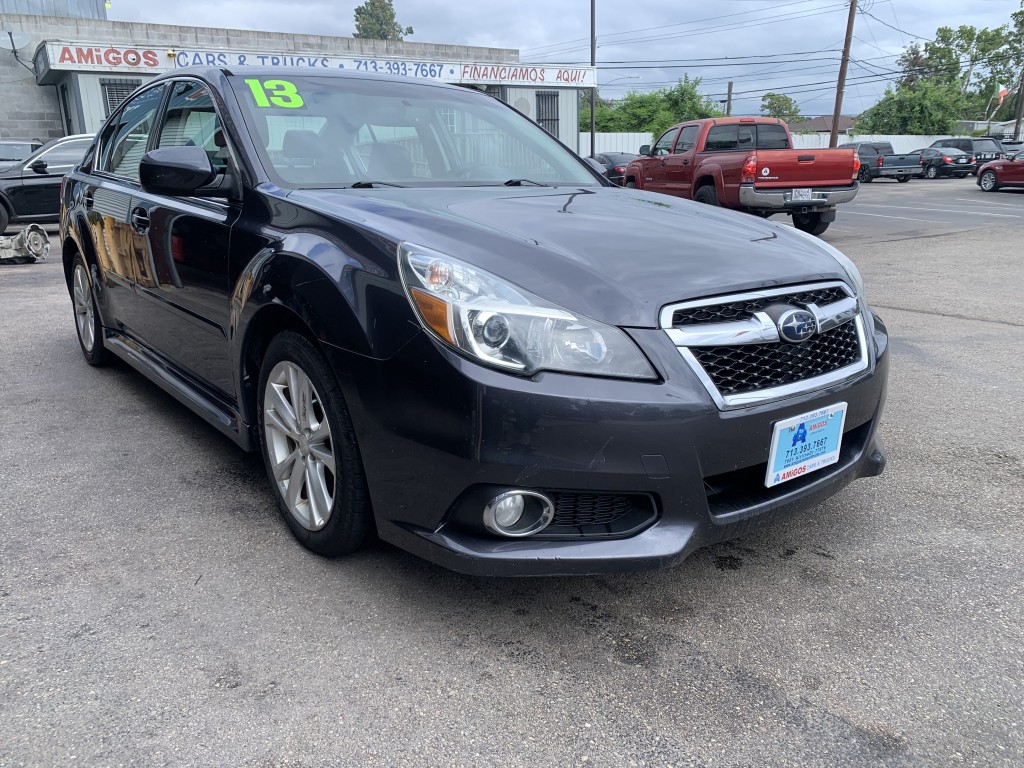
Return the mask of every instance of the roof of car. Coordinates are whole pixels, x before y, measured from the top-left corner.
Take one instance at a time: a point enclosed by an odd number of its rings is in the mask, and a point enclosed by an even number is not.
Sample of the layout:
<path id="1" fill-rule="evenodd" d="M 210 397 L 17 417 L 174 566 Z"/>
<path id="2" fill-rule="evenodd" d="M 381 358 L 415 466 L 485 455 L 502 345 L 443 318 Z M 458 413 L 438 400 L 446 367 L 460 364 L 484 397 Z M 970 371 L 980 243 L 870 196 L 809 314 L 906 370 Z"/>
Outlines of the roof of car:
<path id="1" fill-rule="evenodd" d="M 323 68 L 255 66 L 246 65 L 242 67 L 214 67 L 202 66 L 186 67 L 167 71 L 158 76 L 154 81 L 160 81 L 177 77 L 190 75 L 207 80 L 215 80 L 222 76 L 231 77 L 253 77 L 257 78 L 272 77 L 278 78 L 297 77 L 311 77 L 341 79 L 361 79 L 407 83 L 415 83 L 460 90 L 466 89 L 440 81 L 362 71 Z"/>

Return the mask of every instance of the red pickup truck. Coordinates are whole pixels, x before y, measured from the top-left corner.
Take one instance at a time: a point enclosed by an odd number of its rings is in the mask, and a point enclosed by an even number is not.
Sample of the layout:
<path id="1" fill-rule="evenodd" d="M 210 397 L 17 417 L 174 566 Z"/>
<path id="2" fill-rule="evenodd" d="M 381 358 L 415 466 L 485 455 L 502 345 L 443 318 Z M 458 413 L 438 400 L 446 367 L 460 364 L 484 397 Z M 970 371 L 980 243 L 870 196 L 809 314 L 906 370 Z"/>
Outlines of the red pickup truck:
<path id="1" fill-rule="evenodd" d="M 745 211 L 766 217 L 776 213 L 791 214 L 795 228 L 817 235 L 823 233 L 835 218 L 835 205 L 853 200 L 857 193 L 860 162 L 855 149 L 793 149 L 788 127 L 780 120 L 771 118 L 728 117 L 690 121 L 673 126 L 660 137 L 653 147 L 646 145 L 640 148 L 640 155 L 624 170 L 624 186 L 673 195 L 706 203 Z"/>

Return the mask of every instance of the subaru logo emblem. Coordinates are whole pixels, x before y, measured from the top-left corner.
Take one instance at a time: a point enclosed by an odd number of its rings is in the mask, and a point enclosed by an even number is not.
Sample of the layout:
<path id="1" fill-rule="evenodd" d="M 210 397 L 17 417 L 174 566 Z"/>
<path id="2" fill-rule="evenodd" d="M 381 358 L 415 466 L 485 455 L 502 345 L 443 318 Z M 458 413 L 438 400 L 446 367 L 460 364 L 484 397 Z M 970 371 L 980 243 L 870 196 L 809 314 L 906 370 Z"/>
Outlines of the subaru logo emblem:
<path id="1" fill-rule="evenodd" d="M 777 321 L 777 327 L 781 338 L 785 341 L 791 343 L 801 343 L 813 336 L 817 329 L 816 317 L 811 312 L 801 309 L 792 309 L 782 314 Z"/>

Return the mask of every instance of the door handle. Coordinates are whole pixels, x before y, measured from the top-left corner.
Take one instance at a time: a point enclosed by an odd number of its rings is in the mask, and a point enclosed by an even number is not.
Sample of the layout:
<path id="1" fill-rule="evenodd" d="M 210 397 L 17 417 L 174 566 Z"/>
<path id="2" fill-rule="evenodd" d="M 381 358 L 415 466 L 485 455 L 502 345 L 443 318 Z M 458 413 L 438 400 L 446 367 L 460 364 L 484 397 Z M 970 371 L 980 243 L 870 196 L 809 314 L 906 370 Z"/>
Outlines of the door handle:
<path id="1" fill-rule="evenodd" d="M 140 234 L 145 234 L 148 230 L 151 223 L 146 211 L 140 207 L 133 209 L 130 218 L 131 225 L 134 230 Z"/>
<path id="2" fill-rule="evenodd" d="M 683 165 L 688 165 L 690 164 L 690 160 L 688 159 L 683 159 L 682 162 Z"/>

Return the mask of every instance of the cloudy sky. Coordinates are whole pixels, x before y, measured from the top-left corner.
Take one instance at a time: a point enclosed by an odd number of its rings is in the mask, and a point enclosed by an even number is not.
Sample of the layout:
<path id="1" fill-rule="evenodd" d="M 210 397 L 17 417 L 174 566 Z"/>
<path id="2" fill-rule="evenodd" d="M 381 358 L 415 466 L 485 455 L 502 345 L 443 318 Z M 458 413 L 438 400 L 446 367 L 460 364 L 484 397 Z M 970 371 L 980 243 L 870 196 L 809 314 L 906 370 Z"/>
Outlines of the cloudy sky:
<path id="1" fill-rule="evenodd" d="M 598 62 L 602 96 L 615 97 L 630 89 L 648 90 L 673 84 L 683 73 L 703 79 L 702 91 L 724 100 L 728 80 L 734 81 L 734 113 L 757 113 L 762 93 L 772 90 L 793 96 L 805 115 L 831 114 L 836 79 L 848 12 L 845 0 L 597 0 Z M 522 61 L 589 63 L 589 0 L 520 0 L 513 2 L 450 0 L 395 0 L 399 22 L 416 29 L 411 41 L 519 48 Z M 930 39 L 938 26 L 995 27 L 1007 22 L 1022 0 L 861 0 L 855 30 L 844 112 L 856 113 L 874 103 L 882 94 L 901 50 L 918 36 Z M 353 33 L 353 0 L 114 0 L 108 14 L 111 19 L 347 36 Z"/>

